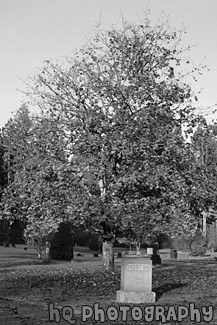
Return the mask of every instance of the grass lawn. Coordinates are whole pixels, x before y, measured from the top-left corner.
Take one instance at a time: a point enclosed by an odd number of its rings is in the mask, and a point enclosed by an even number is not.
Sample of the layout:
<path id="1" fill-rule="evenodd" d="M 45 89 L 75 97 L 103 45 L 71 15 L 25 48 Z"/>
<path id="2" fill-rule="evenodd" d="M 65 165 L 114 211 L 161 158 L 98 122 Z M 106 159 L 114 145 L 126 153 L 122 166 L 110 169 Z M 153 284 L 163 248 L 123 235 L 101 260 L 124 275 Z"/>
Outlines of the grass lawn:
<path id="1" fill-rule="evenodd" d="M 153 267 L 153 289 L 157 296 L 157 301 L 152 305 L 155 311 L 163 308 L 166 319 L 156 320 L 145 322 L 144 313 L 146 305 L 137 305 L 129 304 L 129 310 L 126 321 L 121 317 L 122 313 L 119 313 L 119 319 L 115 321 L 113 313 L 109 319 L 107 311 L 112 310 L 111 305 L 118 310 L 124 305 L 116 303 L 116 291 L 120 289 L 120 259 L 116 259 L 115 271 L 111 273 L 103 273 L 101 269 L 101 257 L 94 257 L 92 252 L 85 248 L 75 247 L 75 259 L 71 262 L 53 261 L 49 264 L 44 264 L 38 259 L 36 251 L 29 247 L 24 251 L 24 245 L 17 245 L 17 248 L 11 248 L 0 247 L 0 325 L 13 325 L 20 324 L 24 325 L 51 324 L 72 324 L 72 318 L 79 324 L 101 324 L 92 318 L 83 323 L 81 313 L 83 305 L 91 307 L 83 307 L 88 311 L 96 303 L 95 308 L 101 308 L 105 316 L 104 324 L 199 324 L 188 317 L 180 322 L 174 321 L 175 316 L 168 317 L 167 311 L 178 310 L 178 306 L 189 307 L 193 302 L 200 312 L 200 324 L 217 324 L 217 262 L 213 256 L 197 259 L 170 261 L 168 251 L 161 251 L 162 264 Z M 65 311 L 65 321 L 62 317 L 59 323 L 49 320 L 48 306 L 52 308 L 58 308 L 55 312 Z M 201 308 L 207 306 L 213 306 L 213 319 L 207 323 Z M 138 313 L 138 309 L 143 312 L 141 321 L 136 313 L 134 318 L 129 311 L 134 310 Z M 67 313 L 73 312 L 74 316 Z M 78 252 L 82 256 L 77 256 Z M 65 306 L 69 306 L 68 310 Z"/>

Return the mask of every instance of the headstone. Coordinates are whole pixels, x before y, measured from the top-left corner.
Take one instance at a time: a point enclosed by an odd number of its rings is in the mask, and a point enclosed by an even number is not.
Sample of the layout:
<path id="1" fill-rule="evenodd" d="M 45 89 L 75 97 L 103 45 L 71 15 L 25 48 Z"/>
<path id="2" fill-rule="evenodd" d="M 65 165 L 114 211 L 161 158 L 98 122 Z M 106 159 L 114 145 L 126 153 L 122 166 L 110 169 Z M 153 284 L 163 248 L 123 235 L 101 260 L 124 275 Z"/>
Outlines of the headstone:
<path id="1" fill-rule="evenodd" d="M 178 251 L 177 258 L 178 256 L 178 260 L 179 260 L 182 259 L 180 260 L 185 259 L 189 259 L 189 257 L 190 253 L 188 252 L 186 252 Z"/>
<path id="2" fill-rule="evenodd" d="M 147 254 L 149 255 L 153 255 L 153 248 L 151 247 L 152 248 L 148 247 L 147 250 Z"/>
<path id="3" fill-rule="evenodd" d="M 139 255 L 126 254 L 122 255 L 121 268 L 121 290 L 117 290 L 117 302 L 124 303 L 144 303 L 155 302 L 155 294 L 152 290 L 152 262 L 150 256 L 146 255 Z"/>
<path id="4" fill-rule="evenodd" d="M 45 248 L 45 259 L 48 260 L 50 259 L 50 255 L 49 257 L 50 251 L 50 244 L 47 240 Z"/>

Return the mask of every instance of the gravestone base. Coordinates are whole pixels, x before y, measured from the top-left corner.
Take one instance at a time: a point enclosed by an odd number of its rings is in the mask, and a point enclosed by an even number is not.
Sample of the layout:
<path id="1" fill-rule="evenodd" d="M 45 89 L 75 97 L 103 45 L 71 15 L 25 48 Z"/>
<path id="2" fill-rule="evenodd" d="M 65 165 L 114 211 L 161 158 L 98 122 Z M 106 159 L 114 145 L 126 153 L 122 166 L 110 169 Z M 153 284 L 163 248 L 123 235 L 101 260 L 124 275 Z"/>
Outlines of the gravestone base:
<path id="1" fill-rule="evenodd" d="M 142 303 L 152 303 L 156 301 L 156 293 L 151 291 L 152 292 L 137 292 L 118 290 L 117 292 L 116 301 L 120 303 L 133 303 L 137 304 Z"/>

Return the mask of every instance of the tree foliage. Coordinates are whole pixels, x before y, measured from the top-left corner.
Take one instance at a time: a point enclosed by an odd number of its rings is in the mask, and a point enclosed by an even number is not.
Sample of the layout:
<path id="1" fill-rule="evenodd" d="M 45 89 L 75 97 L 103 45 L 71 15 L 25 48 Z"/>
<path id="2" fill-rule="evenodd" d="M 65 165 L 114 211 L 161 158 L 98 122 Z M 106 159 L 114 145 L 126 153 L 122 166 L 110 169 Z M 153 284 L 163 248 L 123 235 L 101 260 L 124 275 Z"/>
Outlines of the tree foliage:
<path id="1" fill-rule="evenodd" d="M 47 61 L 43 68 L 28 82 L 29 88 L 28 95 L 41 110 L 41 116 L 34 119 L 25 148 L 27 152 L 21 168 L 17 168 L 12 188 L 8 187 L 5 193 L 5 206 L 16 197 L 30 224 L 46 224 L 52 228 L 64 219 L 70 219 L 74 225 L 83 226 L 96 233 L 101 232 L 105 241 L 113 243 L 115 237 L 136 242 L 145 240 L 148 235 L 164 233 L 176 235 L 181 232 L 196 232 L 198 221 L 196 211 L 200 197 L 197 192 L 197 186 L 203 193 L 201 179 L 197 173 L 195 149 L 184 141 L 183 126 L 188 134 L 200 119 L 194 115 L 194 94 L 187 82 L 189 74 L 200 73 L 200 69 L 192 69 L 185 52 L 190 48 L 182 48 L 181 41 L 185 30 L 172 30 L 165 19 L 160 19 L 156 25 L 152 24 L 149 16 L 145 16 L 141 23 L 135 24 L 124 21 L 121 28 L 115 27 L 108 31 L 98 30 L 85 46 L 61 64 Z"/>
<path id="2" fill-rule="evenodd" d="M 107 216 L 112 230 L 117 235 L 120 230 L 131 228 L 136 235 L 160 230 L 171 218 L 171 214 L 186 212 L 189 208 L 186 199 L 186 181 L 183 176 L 189 169 L 188 149 L 181 134 L 181 128 L 185 122 L 189 125 L 197 122 L 193 113 L 193 93 L 190 87 L 185 81 L 185 76 L 179 65 L 187 62 L 183 56 L 185 50 L 180 47 L 182 32 L 172 31 L 164 21 L 153 27 L 147 16 L 143 23 L 136 25 L 124 21 L 122 30 L 115 28 L 108 31 L 99 31 L 92 40 L 62 66 L 49 62 L 35 78 L 33 83 L 35 99 L 53 120 L 58 121 L 65 134 L 71 159 L 70 164 L 78 171 L 77 175 L 87 192 L 88 210 L 93 208 L 98 221 Z M 89 218 L 88 222 L 93 223 L 93 219 Z"/>

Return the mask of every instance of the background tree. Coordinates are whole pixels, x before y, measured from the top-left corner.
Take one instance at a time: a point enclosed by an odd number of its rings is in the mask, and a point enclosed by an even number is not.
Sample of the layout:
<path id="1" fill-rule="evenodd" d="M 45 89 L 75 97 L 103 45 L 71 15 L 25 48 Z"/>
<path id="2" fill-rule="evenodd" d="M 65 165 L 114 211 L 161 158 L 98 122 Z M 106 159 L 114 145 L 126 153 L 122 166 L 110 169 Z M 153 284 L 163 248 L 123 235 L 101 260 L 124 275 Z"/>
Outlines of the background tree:
<path id="1" fill-rule="evenodd" d="M 197 172 L 200 183 L 199 191 L 197 189 L 197 196 L 195 199 L 195 208 L 200 215 L 201 218 L 206 219 L 205 223 L 210 224 L 214 222 L 215 218 L 214 216 L 216 208 L 217 193 L 216 189 L 217 179 L 217 152 L 216 147 L 217 141 L 216 137 L 217 133 L 216 124 L 207 124 L 205 120 L 204 123 L 199 125 L 196 130 L 192 139 L 192 145 L 195 152 L 196 158 Z M 206 224 L 204 224 L 204 228 L 203 230 L 205 236 L 206 234 Z M 211 212 L 214 211 L 214 214 Z"/>
<path id="2" fill-rule="evenodd" d="M 192 157 L 191 162 L 191 166 L 189 169 L 189 173 L 185 173 L 184 176 L 188 185 L 187 192 L 188 203 L 190 210 L 190 214 L 188 215 L 189 223 L 183 222 L 178 234 L 182 242 L 180 242 L 182 247 L 184 242 L 187 242 L 192 254 L 200 254 L 205 252 L 206 245 L 206 228 L 212 225 L 213 229 L 216 218 L 215 209 L 216 211 L 216 183 L 217 160 L 216 151 L 216 128 L 215 124 L 209 124 L 203 119 L 201 119 L 191 139 L 191 143 L 189 145 L 189 153 Z M 213 245 L 213 241 L 214 235 L 211 241 Z"/>
<path id="3" fill-rule="evenodd" d="M 16 172 L 22 168 L 24 163 L 27 158 L 28 152 L 28 143 L 29 131 L 31 127 L 31 122 L 30 113 L 26 105 L 24 103 L 17 111 L 13 117 L 6 124 L 1 131 L 1 201 L 2 199 L 2 194 L 6 191 L 12 186 Z M 5 236 L 4 240 L 8 246 L 12 242 L 12 244 L 23 242 L 22 236 L 25 223 L 18 219 L 16 219 L 16 215 L 17 209 L 16 203 L 17 199 L 13 202 L 13 198 L 12 196 L 8 199 L 11 203 L 10 207 L 7 211 L 6 216 L 3 212 L 1 215 L 1 223 L 4 230 Z M 6 210 L 4 205 L 2 202 L 2 210 Z"/>
<path id="4" fill-rule="evenodd" d="M 29 128 L 28 134 L 22 143 L 22 148 L 19 144 L 19 138 L 15 146 L 14 153 L 18 152 L 20 156 L 20 149 L 25 156 L 20 163 L 16 154 L 14 154 L 13 175 L 13 181 L 10 182 L 4 192 L 3 201 L 5 215 L 12 221 L 17 219 L 26 221 L 27 224 L 24 236 L 27 241 L 31 239 L 38 252 L 40 257 L 46 242 L 52 233 L 57 229 L 58 225 L 64 217 L 63 212 L 65 204 L 64 192 L 59 181 L 56 168 L 60 164 L 64 163 L 64 145 L 61 150 L 58 142 L 61 142 L 58 133 L 51 132 L 51 128 L 47 126 L 52 122 L 44 116 L 34 116 L 32 119 L 31 128 Z M 11 140 L 8 136 L 7 141 L 13 143 L 13 139 Z M 54 128 L 54 123 L 51 127 Z"/>
<path id="5" fill-rule="evenodd" d="M 0 146 L 0 203 L 1 201 L 2 195 L 7 184 L 7 172 L 5 167 L 4 158 L 4 148 L 2 144 L 1 143 Z M 9 229 L 7 222 L 5 220 L 1 220 L 1 218 L 3 211 L 1 204 L 0 207 L 0 243 L 2 244 L 7 241 L 7 235 L 6 235 Z M 2 143 L 2 141 L 0 142 Z"/>

